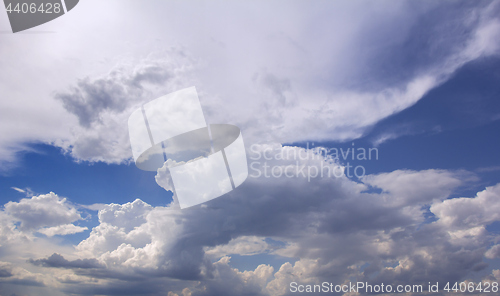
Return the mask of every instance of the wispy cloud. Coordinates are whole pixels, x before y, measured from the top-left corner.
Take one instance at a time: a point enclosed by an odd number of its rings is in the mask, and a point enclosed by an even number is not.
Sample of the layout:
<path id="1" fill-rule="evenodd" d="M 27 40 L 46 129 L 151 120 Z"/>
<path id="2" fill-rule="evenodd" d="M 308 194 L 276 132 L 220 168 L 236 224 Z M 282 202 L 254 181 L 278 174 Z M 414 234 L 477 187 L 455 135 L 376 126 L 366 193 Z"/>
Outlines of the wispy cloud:
<path id="1" fill-rule="evenodd" d="M 11 189 L 13 189 L 18 192 L 23 193 L 27 192 L 26 191 L 22 189 L 15 187 L 11 187 Z"/>

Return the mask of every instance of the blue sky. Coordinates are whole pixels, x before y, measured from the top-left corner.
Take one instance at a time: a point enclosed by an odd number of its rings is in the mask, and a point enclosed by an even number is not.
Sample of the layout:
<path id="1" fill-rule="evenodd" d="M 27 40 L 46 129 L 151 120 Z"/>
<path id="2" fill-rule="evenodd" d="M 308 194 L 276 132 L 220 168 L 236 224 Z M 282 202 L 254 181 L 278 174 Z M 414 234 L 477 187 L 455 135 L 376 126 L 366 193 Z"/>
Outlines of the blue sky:
<path id="1" fill-rule="evenodd" d="M 11 34 L 6 14 L 0 13 L 0 194 L 0 295 L 157 295 L 180 296 L 209 295 L 297 295 L 289 290 L 291 281 L 306 285 L 327 282 L 365 281 L 395 285 L 453 281 L 500 282 L 500 47 L 499 1 L 456 2 L 412 1 L 262 2 L 187 2 L 88 0 L 80 3 L 69 14 L 23 33 Z M 313 157 L 313 147 L 378 149 L 378 160 L 341 160 L 327 165 L 363 166 L 365 176 L 332 178 L 293 176 L 250 177 L 232 192 L 199 206 L 181 210 L 172 192 L 166 168 L 151 173 L 138 169 L 133 162 L 126 119 L 137 107 L 162 95 L 195 85 L 208 123 L 230 123 L 240 127 L 247 151 L 248 162 L 253 168 L 318 167 L 326 163 L 324 158 L 279 159 L 280 153 L 296 152 Z M 271 159 L 252 159 L 254 151 L 266 151 Z"/>

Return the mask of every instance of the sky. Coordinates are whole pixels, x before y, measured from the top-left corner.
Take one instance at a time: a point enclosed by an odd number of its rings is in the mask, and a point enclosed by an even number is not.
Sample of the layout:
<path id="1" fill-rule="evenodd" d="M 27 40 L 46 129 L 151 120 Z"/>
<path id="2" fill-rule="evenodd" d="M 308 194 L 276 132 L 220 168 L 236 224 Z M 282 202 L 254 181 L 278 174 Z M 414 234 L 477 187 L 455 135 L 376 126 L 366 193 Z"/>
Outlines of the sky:
<path id="1" fill-rule="evenodd" d="M 500 1 L 179 1 L 85 0 L 56 20 L 13 34 L 6 13 L 0 13 L 0 295 L 162 295 L 173 296 L 224 295 L 297 295 L 292 285 L 345 284 L 363 282 L 378 285 L 424 285 L 440 283 L 437 293 L 408 293 L 404 295 L 458 295 L 444 290 L 446 283 L 472 282 L 492 285 L 500 281 Z M 245 182 L 230 192 L 204 204 L 181 210 L 165 167 L 151 173 L 135 167 L 126 123 L 131 113 L 145 103 L 172 92 L 195 85 L 208 124 L 230 123 L 239 127 L 246 147 L 249 175 Z M 332 295 L 365 295 L 365 291 L 333 292 Z M 339 176 L 326 174 L 341 168 Z"/>

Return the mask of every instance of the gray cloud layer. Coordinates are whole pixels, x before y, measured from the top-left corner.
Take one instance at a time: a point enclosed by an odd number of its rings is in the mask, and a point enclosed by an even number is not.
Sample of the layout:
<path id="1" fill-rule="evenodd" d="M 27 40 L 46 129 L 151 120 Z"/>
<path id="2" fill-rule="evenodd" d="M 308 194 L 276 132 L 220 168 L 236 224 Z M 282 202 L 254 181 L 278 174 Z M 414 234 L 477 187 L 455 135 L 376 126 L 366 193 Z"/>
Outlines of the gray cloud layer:
<path id="1" fill-rule="evenodd" d="M 85 269 L 92 268 L 98 268 L 102 267 L 96 259 L 78 259 L 71 261 L 66 260 L 64 257 L 59 254 L 54 253 L 49 257 L 45 259 L 29 259 L 28 262 L 34 265 L 46 267 L 67 268 L 81 268 Z"/>

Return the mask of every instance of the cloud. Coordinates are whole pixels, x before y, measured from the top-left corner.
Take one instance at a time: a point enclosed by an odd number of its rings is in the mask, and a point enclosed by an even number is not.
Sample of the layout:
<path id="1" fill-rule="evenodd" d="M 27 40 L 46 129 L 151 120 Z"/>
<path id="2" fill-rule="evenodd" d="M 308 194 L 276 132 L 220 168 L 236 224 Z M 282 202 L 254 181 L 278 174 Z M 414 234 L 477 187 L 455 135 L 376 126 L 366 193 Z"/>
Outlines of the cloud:
<path id="1" fill-rule="evenodd" d="M 500 256 L 500 245 L 497 244 L 492 247 L 486 252 L 485 257 L 490 258 L 488 259 L 492 259 L 499 258 Z"/>
<path id="2" fill-rule="evenodd" d="M 23 193 L 25 193 L 25 190 L 15 187 L 11 187 L 11 189 L 13 189 L 18 192 Z"/>
<path id="3" fill-rule="evenodd" d="M 265 240 L 265 238 L 253 236 L 244 236 L 233 239 L 226 244 L 210 248 L 205 248 L 205 254 L 217 258 L 221 258 L 227 255 L 236 254 L 240 255 L 247 256 L 263 253 L 271 249 L 271 248 Z"/>
<path id="4" fill-rule="evenodd" d="M 329 21 L 320 18 L 315 22 L 306 18 L 295 21 L 318 33 L 306 36 L 284 25 L 281 33 L 307 49 L 307 53 L 291 50 L 292 45 L 276 41 L 269 43 L 269 53 L 257 60 L 265 65 L 251 73 L 235 66 L 231 70 L 235 77 L 252 76 L 254 80 L 239 97 L 215 104 L 208 114 L 217 117 L 219 112 L 225 115 L 225 122 L 234 122 L 243 127 L 244 135 L 262 141 L 274 140 L 283 143 L 311 140 L 317 141 L 346 140 L 362 136 L 369 126 L 386 117 L 411 106 L 430 90 L 448 79 L 453 72 L 469 61 L 498 51 L 497 39 L 479 37 L 483 29 L 493 35 L 496 19 L 490 12 L 498 10 L 496 5 L 473 7 L 463 10 L 456 6 L 425 5 L 416 10 L 408 3 L 403 2 L 384 11 L 385 15 L 378 14 L 378 10 L 368 15 L 364 15 L 355 9 L 356 4 L 346 9 L 353 9 L 351 25 L 363 16 L 365 22 L 349 38 L 331 31 L 325 32 L 325 28 L 346 27 L 342 16 L 334 17 Z M 228 98 L 234 89 L 224 92 L 225 86 L 218 84 Z M 272 56 L 274 48 L 280 48 L 280 56 Z M 247 118 L 246 114 L 259 114 L 258 118 Z M 374 50 L 363 51 L 364 48 L 376 46 Z M 469 13 L 471 9 L 476 13 L 472 18 Z M 293 69 L 301 69 L 299 74 Z M 446 25 L 441 21 L 447 19 Z M 336 24 L 343 21 L 344 25 Z"/>
<path id="5" fill-rule="evenodd" d="M 477 181 L 477 177 L 467 172 L 452 172 L 444 170 L 435 170 L 432 169 L 421 172 L 406 170 L 398 170 L 388 173 L 383 173 L 375 175 L 370 175 L 363 178 L 364 183 L 381 189 L 385 192 L 389 192 L 391 197 L 385 201 L 408 205 L 413 203 L 418 204 L 428 204 L 435 200 L 442 200 L 446 198 L 452 193 L 454 189 L 461 185 L 463 181 L 470 179 Z M 439 182 L 430 182 L 433 180 L 439 180 Z"/>
<path id="6" fill-rule="evenodd" d="M 465 198 L 465 197 L 446 200 L 440 203 L 433 203 L 429 209 L 439 220 L 433 223 L 444 230 L 443 232 L 449 239 L 449 243 L 458 250 L 457 246 L 464 248 L 468 248 L 471 255 L 476 252 L 475 257 L 484 256 L 490 258 L 495 257 L 495 245 L 485 253 L 486 248 L 492 243 L 488 237 L 489 233 L 485 227 L 499 219 L 496 209 L 499 207 L 498 198 L 500 194 L 500 183 L 477 193 L 476 197 L 472 198 Z M 465 252 L 463 249 L 459 252 Z M 481 246 L 482 249 L 477 248 Z"/>
<path id="7" fill-rule="evenodd" d="M 63 247 L 59 248 L 58 246 L 37 237 L 36 232 L 42 233 L 49 237 L 56 235 L 66 235 L 80 232 L 86 230 L 86 227 L 76 226 L 71 223 L 82 219 L 80 213 L 72 203 L 68 202 L 66 198 L 62 198 L 51 192 L 52 193 L 33 196 L 30 198 L 24 198 L 17 202 L 10 201 L 6 203 L 0 211 L 0 247 L 3 247 L 4 254 L 16 254 L 24 252 L 33 253 L 43 252 L 46 248 L 66 249 Z"/>
<path id="8" fill-rule="evenodd" d="M 236 269 L 231 268 L 229 264 L 230 260 L 230 257 L 224 257 L 214 263 L 215 270 L 214 277 L 211 281 L 207 281 L 203 287 L 203 291 L 194 291 L 193 295 L 260 295 L 267 294 L 265 288 L 268 281 L 272 276 L 274 270 L 271 266 L 263 264 L 259 265 L 255 270 L 241 272 Z M 226 285 L 229 280 L 232 285 Z"/>
<path id="9" fill-rule="evenodd" d="M 447 200 L 437 204 L 433 204 L 430 209 L 439 219 L 440 223 L 444 224 L 451 229 L 469 229 L 475 227 L 487 225 L 492 222 L 500 219 L 500 204 L 499 202 L 500 184 L 498 184 L 477 193 L 476 198 L 459 198 Z"/>
<path id="10" fill-rule="evenodd" d="M 51 251 L 52 247 L 24 257 L 31 268 L 39 268 L 44 276 L 35 282 L 64 293 L 101 294 L 130 293 L 156 295 L 169 292 L 181 295 L 234 295 L 246 292 L 256 295 L 289 295 L 289 281 L 315 284 L 326 280 L 341 283 L 351 278 L 362 281 L 392 283 L 426 283 L 431 276 L 434 281 L 452 281 L 459 280 L 487 267 L 483 261 L 496 256 L 493 238 L 486 229 L 486 225 L 499 219 L 495 214 L 500 185 L 487 188 L 471 198 L 448 198 L 460 187 L 475 181 L 473 173 L 430 169 L 422 171 L 400 170 L 367 176 L 358 183 L 344 177 L 306 176 L 294 171 L 293 175 L 249 177 L 246 182 L 229 194 L 188 210 L 181 210 L 175 202 L 166 207 L 154 207 L 139 199 L 123 204 L 101 204 L 98 208 L 99 225 L 93 227 L 88 237 L 73 248 L 58 252 Z M 34 231 L 62 230 L 81 217 L 76 208 L 66 200 L 53 193 L 7 203 L 1 218 L 11 222 L 2 224 L 11 237 L 16 233 L 28 241 L 38 239 L 29 235 Z M 329 162 L 315 150 L 279 145 L 253 146 L 253 153 L 266 151 L 267 159 L 250 159 L 254 169 L 268 167 L 337 166 L 335 162 Z M 245 256 L 261 264 L 252 269 L 242 270 L 234 267 L 229 258 L 234 255 Z M 20 214 L 24 206 L 33 216 L 40 215 L 42 223 L 35 228 L 27 217 Z M 16 277 L 16 272 L 7 265 L 2 269 L 7 278 Z M 282 259 L 278 266 L 272 266 L 261 257 Z M 15 241 L 1 240 L 5 248 Z M 44 212 L 47 208 L 53 209 L 51 216 Z M 375 186 L 383 191 L 370 190 Z"/>
<path id="11" fill-rule="evenodd" d="M 52 227 L 45 228 L 38 230 L 38 232 L 47 235 L 45 236 L 51 237 L 55 235 L 65 235 L 79 233 L 84 231 L 88 229 L 89 228 L 85 227 L 76 226 L 72 224 L 63 224 L 65 225 L 60 225 Z"/>
<path id="12" fill-rule="evenodd" d="M 260 7 L 263 3 L 233 3 L 228 6 L 218 3 L 202 9 L 189 3 L 136 5 L 132 3 L 122 7 L 122 13 L 112 15 L 117 25 L 108 31 L 99 30 L 97 25 L 107 23 L 110 16 L 96 15 L 91 26 L 82 15 L 91 6 L 79 8 L 81 12 L 61 28 L 66 33 L 54 37 L 61 46 L 44 46 L 36 37 L 20 45 L 9 39 L 2 47 L 10 74 L 2 79 L 5 96 L 12 99 L 2 101 L 2 126 L 9 126 L 0 143 L 0 159 L 13 162 L 17 152 L 29 149 L 26 143 L 39 142 L 48 143 L 62 148 L 78 160 L 112 163 L 128 162 L 131 156 L 126 125 L 128 115 L 140 104 L 181 88 L 196 84 L 208 123 L 232 122 L 241 128 L 246 141 L 253 142 L 343 141 L 361 136 L 375 123 L 412 105 L 431 89 L 442 83 L 467 62 L 485 56 L 498 54 L 499 42 L 498 3 L 478 2 L 471 4 L 426 2 L 417 7 L 409 1 L 373 5 L 354 2 L 323 3 L 315 6 L 299 2 L 277 2 L 266 4 L 265 15 Z M 29 77 L 34 83 L 28 88 L 18 85 L 28 68 L 51 77 L 50 83 L 41 83 L 39 77 Z M 18 48 L 38 48 L 40 57 L 27 59 Z M 125 34 L 121 28 L 129 26 L 130 15 L 135 15 L 135 26 Z M 88 50 L 88 40 L 80 36 L 92 36 L 92 51 Z M 130 40 L 119 46 L 113 40 Z M 112 11 L 116 2 L 105 4 Z M 184 11 L 182 19 L 175 11 Z M 59 59 L 72 62 L 59 64 Z M 21 66 L 11 63 L 22 60 Z M 75 27 L 80 22 L 87 25 Z"/>
<path id="13" fill-rule="evenodd" d="M 7 99 L 1 101 L 2 139 L 0 143 L 0 159 L 12 161 L 17 152 L 27 149 L 26 143 L 45 142 L 62 148 L 77 160 L 122 163 L 131 159 L 126 123 L 129 113 L 144 102 L 174 90 L 196 84 L 209 123 L 229 122 L 240 126 L 248 146 L 258 141 L 273 154 L 294 150 L 313 156 L 302 148 L 268 144 L 310 140 L 344 140 L 359 137 L 374 123 L 411 105 L 468 61 L 498 53 L 498 3 L 480 2 L 472 4 L 427 2 L 417 6 L 409 2 L 378 4 L 339 2 L 314 6 L 303 2 L 269 3 L 263 10 L 262 3 L 216 3 L 201 8 L 184 2 L 164 4 L 131 2 L 116 9 L 116 2 L 89 2 L 71 20 L 62 17 L 51 43 L 41 39 L 9 39 L 0 44 L 4 57 L 1 65 L 10 70 L 0 75 L 2 92 Z M 60 246 L 56 237 L 36 237 L 35 232 L 57 235 L 83 230 L 72 223 L 83 219 L 76 206 L 53 193 L 8 202 L 0 213 L 0 238 L 3 260 L 18 261 L 0 266 L 3 283 L 39 285 L 64 294 L 215 295 L 287 295 L 289 280 L 313 284 L 325 280 L 341 283 L 351 279 L 389 283 L 419 283 L 461 280 L 487 268 L 483 259 L 497 256 L 495 241 L 485 226 L 498 220 L 499 185 L 486 188 L 473 197 L 448 199 L 459 187 L 475 180 L 471 173 L 431 169 L 422 171 L 400 170 L 368 176 L 356 182 L 346 178 L 302 176 L 294 170 L 306 166 L 333 168 L 337 164 L 317 158 L 260 160 L 254 168 L 291 166 L 293 177 L 252 177 L 228 194 L 200 206 L 181 211 L 175 201 L 167 207 L 154 207 L 141 200 L 89 206 L 98 211 L 98 225 L 93 227 L 88 237 L 74 246 Z M 249 256 L 261 265 L 249 270 L 237 270 L 229 259 L 231 254 Z M 257 260 L 262 255 L 288 260 L 278 268 Z M 168 181 L 168 172 L 160 170 L 157 176 Z M 29 48 L 38 48 L 37 55 L 25 55 Z M 158 181 L 159 185 L 170 191 L 171 183 Z M 266 238 L 282 243 L 271 248 Z M 92 22 L 78 22 L 92 13 Z M 0 286 L 0 293 L 6 294 L 8 284 Z M 129 23 L 133 14 L 138 22 Z M 41 81 L 39 72 L 48 78 Z M 30 81 L 30 87 L 19 81 Z M 498 269 L 491 273 L 498 278 Z"/>
<path id="14" fill-rule="evenodd" d="M 20 223 L 20 230 L 33 230 L 48 226 L 49 227 L 58 226 L 76 221 L 82 219 L 79 213 L 75 207 L 67 202 L 66 198 L 61 198 L 52 192 L 48 194 L 35 196 L 31 198 L 24 198 L 19 201 L 21 202 L 9 202 L 4 205 L 4 212 Z"/>
<path id="15" fill-rule="evenodd" d="M 172 60 L 168 61 L 169 55 L 176 55 L 175 51 L 168 52 L 162 57 L 157 57 L 151 56 L 139 62 L 138 66 L 132 67 L 128 67 L 124 66 L 113 69 L 105 76 L 94 79 L 87 77 L 78 81 L 74 87 L 68 92 L 56 93 L 55 98 L 62 101 L 65 109 L 77 116 L 80 125 L 89 128 L 95 121 L 99 122 L 101 117 L 104 112 L 111 111 L 119 113 L 124 111 L 131 105 L 144 100 L 144 96 L 150 95 L 146 86 L 159 86 L 163 88 L 174 76 L 178 66 Z"/>
<path id="16" fill-rule="evenodd" d="M 366 176 L 361 184 L 345 178 L 307 177 L 295 173 L 292 177 L 251 177 L 235 191 L 189 210 L 180 210 L 175 202 L 166 207 L 153 207 L 140 200 L 122 204 L 103 205 L 99 211 L 99 224 L 93 228 L 88 238 L 79 243 L 73 256 L 87 259 L 68 260 L 58 255 L 35 260 L 39 266 L 66 266 L 75 271 L 75 276 L 88 279 L 65 283 L 64 291 L 71 292 L 78 290 L 85 294 L 99 293 L 104 294 L 123 293 L 125 288 L 117 283 L 126 280 L 129 293 L 156 295 L 160 291 L 168 291 L 180 295 L 184 292 L 194 295 L 234 295 L 246 292 L 257 295 L 289 295 L 289 282 L 320 283 L 324 280 L 341 283 L 352 278 L 370 282 L 426 284 L 430 277 L 435 281 L 456 281 L 487 267 L 483 261 L 485 256 L 491 259 L 493 251 L 486 251 L 493 241 L 484 226 L 499 218 L 494 215 L 497 203 L 495 198 L 500 192 L 500 184 L 479 192 L 476 197 L 447 199 L 457 188 L 474 180 L 471 173 L 431 169 L 422 171 L 399 170 L 392 172 Z M 301 148 L 263 145 L 260 150 L 267 149 L 267 166 L 286 166 L 319 165 L 326 160 L 312 151 Z M 239 270 L 231 266 L 230 254 L 258 259 L 260 255 L 290 259 L 276 269 L 265 262 L 252 270 Z M 89 258 L 101 268 L 77 268 Z M 289 155 L 289 159 L 276 159 L 275 155 Z M 280 242 L 271 246 L 265 238 Z M 382 192 L 370 190 L 371 186 L 380 187 Z M 302 155 L 302 159 L 293 159 L 293 155 Z M 435 219 L 430 221 L 426 218 L 433 215 Z M 265 165 L 262 158 L 259 168 Z M 287 151 L 302 152 L 296 154 Z"/>
<path id="17" fill-rule="evenodd" d="M 29 258 L 28 262 L 34 265 L 46 267 L 65 268 L 79 268 L 83 269 L 94 268 L 102 268 L 102 265 L 95 259 L 78 259 L 71 261 L 66 260 L 64 257 L 59 254 L 54 253 L 49 257 L 45 259 L 38 259 L 34 260 Z"/>
<path id="18" fill-rule="evenodd" d="M 12 272 L 12 265 L 8 263 L 4 262 L 0 262 L 0 277 L 11 277 L 13 275 Z"/>
<path id="19" fill-rule="evenodd" d="M 16 266 L 8 262 L 0 262 L 0 280 L 1 286 L 0 291 L 10 291 L 7 287 L 12 285 L 24 287 L 46 287 L 46 283 L 50 281 L 48 277 L 44 275 L 37 273 L 33 273 L 23 268 Z M 22 289 L 16 289 L 19 293 Z"/>
<path id="20" fill-rule="evenodd" d="M 122 251 L 125 252 L 131 248 L 138 247 L 144 247 L 150 241 L 151 237 L 149 227 L 151 226 L 146 225 L 148 215 L 154 208 L 139 199 L 135 201 L 121 205 L 117 204 L 112 204 L 106 205 L 98 211 L 98 216 L 100 224 L 92 229 L 90 236 L 78 245 L 78 250 L 90 256 L 98 256 L 108 252 L 107 256 L 111 259 L 117 256 L 120 261 L 126 260 L 128 256 L 134 256 L 130 252 L 122 256 L 118 256 Z M 121 246 L 120 250 L 116 249 Z"/>
<path id="21" fill-rule="evenodd" d="M 97 161 L 102 161 L 110 163 L 117 163 L 126 162 L 131 156 L 131 151 L 127 123 L 129 115 L 142 104 L 166 93 L 176 90 L 179 85 L 184 85 L 189 78 L 188 72 L 194 62 L 185 54 L 183 49 L 174 47 L 166 50 L 155 52 L 144 58 L 134 61 L 135 67 L 127 63 L 117 65 L 106 74 L 96 78 L 87 77 L 78 81 L 69 91 L 62 91 L 55 94 L 55 98 L 63 103 L 64 108 L 78 118 L 79 124 L 72 129 L 72 135 L 55 143 L 73 156 L 76 160 Z"/>
<path id="22" fill-rule="evenodd" d="M 135 227 L 140 225 L 146 221 L 145 216 L 153 209 L 150 205 L 138 199 L 134 201 L 123 205 L 116 204 L 112 204 L 104 206 L 104 208 L 100 209 L 98 214 L 99 220 L 103 223 L 114 225 L 125 229 L 128 231 L 132 230 Z"/>
<path id="23" fill-rule="evenodd" d="M 315 269 L 319 268 L 317 260 L 306 260 L 297 261 L 294 265 L 287 263 L 283 264 L 278 271 L 274 275 L 274 279 L 269 282 L 266 287 L 270 295 L 282 295 L 287 294 L 290 290 L 290 283 L 295 281 L 296 282 L 300 282 L 302 284 L 317 284 L 318 281 L 314 274 Z"/>

